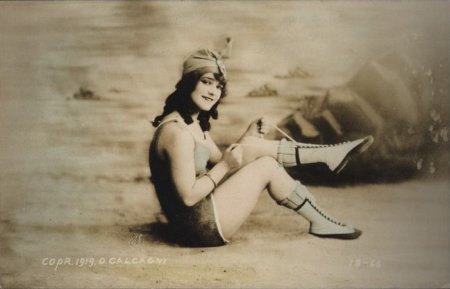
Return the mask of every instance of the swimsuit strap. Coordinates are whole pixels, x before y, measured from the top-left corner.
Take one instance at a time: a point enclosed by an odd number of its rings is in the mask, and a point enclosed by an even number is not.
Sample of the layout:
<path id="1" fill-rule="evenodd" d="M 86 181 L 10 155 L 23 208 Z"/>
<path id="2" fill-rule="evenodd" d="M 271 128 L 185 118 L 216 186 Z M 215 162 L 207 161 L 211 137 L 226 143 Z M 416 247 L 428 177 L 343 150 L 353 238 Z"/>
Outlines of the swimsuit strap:
<path id="1" fill-rule="evenodd" d="M 157 127 L 158 128 L 162 126 L 163 124 L 174 121 L 174 122 L 178 122 L 178 119 L 167 119 L 169 120 L 165 120 L 160 123 Z"/>
<path id="2" fill-rule="evenodd" d="M 160 123 L 157 127 L 157 129 L 161 127 L 163 124 L 171 122 L 175 122 L 183 124 L 186 128 L 186 129 L 191 135 L 194 139 L 194 141 L 198 142 L 197 138 L 195 136 L 191 130 L 190 130 L 188 126 L 184 121 L 180 121 L 180 120 L 176 118 L 172 118 L 172 119 L 165 120 Z M 206 139 L 206 135 L 204 131 L 203 133 L 205 141 Z"/>

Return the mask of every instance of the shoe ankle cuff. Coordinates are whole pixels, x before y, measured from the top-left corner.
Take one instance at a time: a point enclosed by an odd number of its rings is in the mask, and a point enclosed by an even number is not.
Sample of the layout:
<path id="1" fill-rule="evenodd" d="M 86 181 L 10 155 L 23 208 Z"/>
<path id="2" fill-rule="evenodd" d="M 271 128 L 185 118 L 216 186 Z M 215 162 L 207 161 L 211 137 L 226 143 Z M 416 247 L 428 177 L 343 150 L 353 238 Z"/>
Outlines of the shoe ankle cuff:
<path id="1" fill-rule="evenodd" d="M 282 200 L 277 202 L 278 204 L 294 210 L 296 211 L 300 210 L 303 205 L 308 201 L 312 202 L 311 198 L 312 196 L 308 189 L 298 181 L 295 183 L 297 183 L 295 187 L 288 197 Z"/>
<path id="2" fill-rule="evenodd" d="M 297 165 L 297 156 L 296 147 L 297 147 L 295 143 L 284 138 L 282 138 L 278 146 L 277 153 L 277 160 L 281 167 L 282 166 L 288 166 L 288 167 Z"/>

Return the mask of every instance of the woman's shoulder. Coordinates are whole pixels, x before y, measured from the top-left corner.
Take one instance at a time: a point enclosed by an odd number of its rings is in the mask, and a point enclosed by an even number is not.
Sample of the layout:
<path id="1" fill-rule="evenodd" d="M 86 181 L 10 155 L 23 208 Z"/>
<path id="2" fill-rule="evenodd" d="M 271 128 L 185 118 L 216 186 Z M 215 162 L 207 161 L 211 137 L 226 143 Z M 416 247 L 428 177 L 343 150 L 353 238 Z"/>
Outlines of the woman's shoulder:
<path id="1" fill-rule="evenodd" d="M 179 144 L 189 145 L 194 143 L 192 136 L 182 124 L 181 125 L 177 119 L 172 121 L 168 121 L 159 127 L 157 128 L 161 131 L 158 134 L 158 142 L 161 144 L 170 144 L 174 145 Z"/>

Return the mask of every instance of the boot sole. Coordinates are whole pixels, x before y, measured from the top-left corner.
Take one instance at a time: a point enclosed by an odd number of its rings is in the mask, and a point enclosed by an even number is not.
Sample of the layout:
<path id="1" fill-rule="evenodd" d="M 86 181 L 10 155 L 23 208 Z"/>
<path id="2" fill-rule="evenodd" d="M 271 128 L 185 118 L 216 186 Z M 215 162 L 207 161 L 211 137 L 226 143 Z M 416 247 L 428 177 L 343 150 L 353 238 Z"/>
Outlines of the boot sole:
<path id="1" fill-rule="evenodd" d="M 356 155 L 365 151 L 373 144 L 374 140 L 373 136 L 368 136 L 364 138 L 364 141 L 359 144 L 352 149 L 338 166 L 334 171 L 337 174 L 339 174 L 349 162 L 351 160 L 352 156 Z"/>
<path id="2" fill-rule="evenodd" d="M 313 235 L 322 238 L 331 238 L 345 240 L 351 240 L 359 238 L 362 234 L 362 231 L 358 229 L 355 229 L 355 232 L 351 233 L 343 234 L 316 234 L 311 232 L 309 233 Z"/>

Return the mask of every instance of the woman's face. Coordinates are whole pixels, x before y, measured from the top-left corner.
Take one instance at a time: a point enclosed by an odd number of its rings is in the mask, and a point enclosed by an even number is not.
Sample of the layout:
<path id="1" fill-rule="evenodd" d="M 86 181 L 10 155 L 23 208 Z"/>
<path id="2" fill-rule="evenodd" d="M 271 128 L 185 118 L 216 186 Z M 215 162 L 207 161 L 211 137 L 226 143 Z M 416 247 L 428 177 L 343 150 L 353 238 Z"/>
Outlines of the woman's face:
<path id="1" fill-rule="evenodd" d="M 202 75 L 197 83 L 195 88 L 191 94 L 192 100 L 199 109 L 205 111 L 209 111 L 212 107 L 220 99 L 222 91 L 222 85 L 215 78 L 213 73 L 206 73 Z"/>

